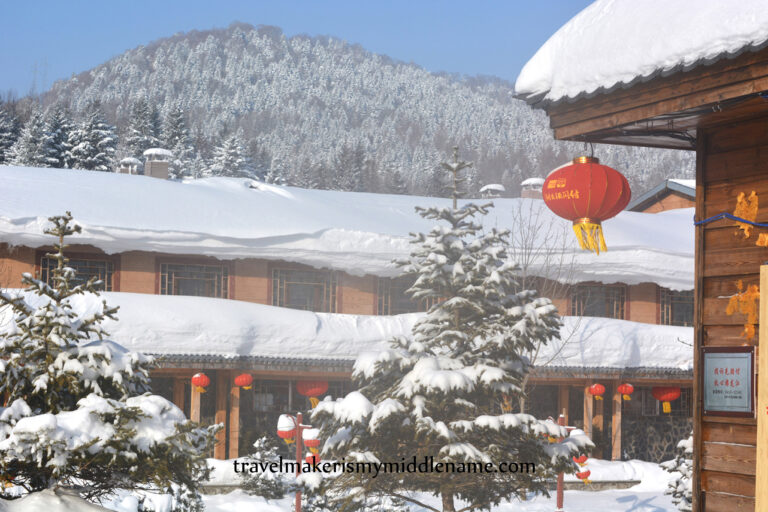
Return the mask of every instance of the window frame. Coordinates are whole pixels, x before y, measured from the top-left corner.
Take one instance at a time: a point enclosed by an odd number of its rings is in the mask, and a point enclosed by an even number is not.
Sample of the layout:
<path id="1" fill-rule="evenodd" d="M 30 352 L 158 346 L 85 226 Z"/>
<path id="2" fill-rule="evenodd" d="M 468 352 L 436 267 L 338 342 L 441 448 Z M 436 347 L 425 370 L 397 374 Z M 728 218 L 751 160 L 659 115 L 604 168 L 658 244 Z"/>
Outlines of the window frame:
<path id="1" fill-rule="evenodd" d="M 320 269 L 309 267 L 275 265 L 269 267 L 270 282 L 269 293 L 269 303 L 274 306 L 303 311 L 310 311 L 320 313 L 334 313 L 338 312 L 342 289 L 339 283 L 339 272 L 331 269 Z M 287 294 L 285 278 L 282 274 L 288 272 L 302 272 L 324 274 L 323 278 L 315 282 L 288 281 L 291 283 L 323 286 L 322 295 L 322 305 L 308 309 L 292 307 L 286 304 Z"/>
<path id="2" fill-rule="evenodd" d="M 579 283 L 572 286 L 569 294 L 570 304 L 569 311 L 572 316 L 584 316 L 584 307 L 579 305 L 580 301 L 578 297 L 581 290 L 588 288 L 602 288 L 605 292 L 605 311 L 606 315 L 595 318 L 606 318 L 626 320 L 627 316 L 629 303 L 628 298 L 628 288 L 626 284 L 619 283 L 615 284 L 606 284 L 589 282 L 587 283 Z M 621 301 L 620 306 L 621 312 L 621 316 L 608 316 L 609 304 L 608 296 L 609 292 L 617 293 Z M 615 304 L 611 309 L 616 310 Z"/>
<path id="3" fill-rule="evenodd" d="M 158 258 L 156 261 L 156 289 L 155 291 L 157 295 L 177 296 L 193 296 L 213 298 L 229 299 L 233 297 L 233 280 L 234 276 L 231 263 L 213 259 L 185 258 L 182 257 L 178 258 Z M 164 293 L 163 278 L 163 268 L 167 265 L 198 266 L 201 267 L 217 267 L 221 268 L 223 283 L 220 284 L 221 296 L 193 295 L 178 295 L 171 293 Z"/>
<path id="4" fill-rule="evenodd" d="M 693 308 L 694 300 L 693 290 L 671 290 L 667 288 L 659 287 L 659 325 L 680 326 L 689 327 L 693 326 L 693 318 L 695 313 Z M 674 301 L 673 295 L 690 294 L 690 300 L 691 315 L 689 323 L 673 323 L 674 316 L 674 304 L 682 304 L 680 300 Z"/>
<path id="5" fill-rule="evenodd" d="M 65 255 L 70 262 L 74 261 L 83 261 L 104 262 L 111 266 L 111 283 L 109 283 L 109 290 L 106 281 L 103 290 L 97 290 L 100 292 L 115 292 L 120 291 L 120 255 L 109 255 L 101 253 L 79 252 L 72 252 L 66 251 Z M 37 250 L 35 254 L 35 274 L 37 278 L 49 284 L 47 279 L 43 279 L 43 274 L 44 268 L 43 263 L 43 259 L 48 257 L 47 255 L 56 252 L 53 247 L 48 250 Z"/>

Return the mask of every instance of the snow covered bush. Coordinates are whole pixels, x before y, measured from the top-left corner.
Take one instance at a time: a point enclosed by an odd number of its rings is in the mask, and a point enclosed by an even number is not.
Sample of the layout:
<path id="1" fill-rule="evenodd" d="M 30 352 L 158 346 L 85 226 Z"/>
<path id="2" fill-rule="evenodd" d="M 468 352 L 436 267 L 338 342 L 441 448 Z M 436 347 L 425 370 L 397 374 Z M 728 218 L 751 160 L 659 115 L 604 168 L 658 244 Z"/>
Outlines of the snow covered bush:
<path id="1" fill-rule="evenodd" d="M 64 238 L 80 231 L 68 214 L 48 219 L 55 225 L 46 232 L 57 237 L 55 251 L 47 256 L 58 261 L 48 283 L 24 273 L 25 292 L 0 291 L 0 315 L 5 321 L 0 329 L 0 393 L 6 407 L 0 407 L 0 482 L 32 493 L 56 486 L 74 489 L 88 500 L 96 500 L 118 488 L 167 492 L 173 487 L 177 495 L 177 510 L 195 510 L 201 507 L 197 487 L 209 472 L 204 457 L 213 442 L 213 429 L 203 429 L 188 421 L 177 407 L 162 397 L 149 394 L 149 371 L 152 359 L 128 351 L 119 345 L 104 339 L 106 335 L 100 324 L 106 318 L 115 319 L 116 308 L 110 308 L 104 300 L 99 311 L 86 316 L 76 314 L 72 304 L 86 294 L 95 294 L 96 279 L 78 282 L 75 270 L 67 266 Z M 0 500 L 18 496 L 2 490 Z"/>
<path id="2" fill-rule="evenodd" d="M 389 350 L 361 355 L 355 363 L 353 377 L 359 389 L 341 399 L 321 401 L 311 417 L 314 425 L 322 425 L 323 458 L 348 462 L 393 463 L 432 456 L 435 463 L 497 465 L 503 462 L 534 464 L 536 470 L 516 472 L 380 472 L 375 476 L 360 472 L 344 472 L 330 482 L 346 504 L 368 496 L 386 496 L 408 500 L 433 511 L 437 509 L 414 500 L 410 492 L 424 492 L 441 496 L 443 512 L 454 512 L 457 498 L 466 505 L 462 510 L 489 509 L 500 501 L 532 492 L 547 493 L 547 485 L 560 471 L 573 472 L 572 456 L 586 451 L 592 444 L 584 435 L 567 437 L 565 429 L 550 421 L 542 421 L 526 414 L 501 413 L 499 403 L 505 398 L 514 400 L 524 393 L 522 384 L 530 364 L 523 354 L 559 335 L 560 320 L 550 299 L 537 297 L 535 291 L 518 291 L 515 277 L 518 267 L 508 258 L 507 233 L 493 229 L 483 231 L 475 218 L 486 214 L 492 205 L 457 204 L 458 172 L 468 165 L 455 154 L 453 164 L 443 164 L 453 175 L 453 208 L 417 208 L 422 217 L 442 223 L 429 232 L 413 235 L 410 259 L 400 262 L 405 274 L 416 278 L 409 292 L 413 299 L 433 304 L 425 316 L 414 325 L 412 338 L 393 338 Z M 550 442 L 560 437 L 567 438 L 563 443 Z"/>
<path id="3" fill-rule="evenodd" d="M 662 463 L 662 467 L 674 475 L 669 484 L 666 493 L 672 496 L 672 500 L 681 512 L 692 512 L 692 477 L 693 467 L 692 463 L 693 447 L 693 437 L 692 435 L 685 439 L 681 440 L 677 445 L 678 451 L 677 457 L 673 460 Z"/>

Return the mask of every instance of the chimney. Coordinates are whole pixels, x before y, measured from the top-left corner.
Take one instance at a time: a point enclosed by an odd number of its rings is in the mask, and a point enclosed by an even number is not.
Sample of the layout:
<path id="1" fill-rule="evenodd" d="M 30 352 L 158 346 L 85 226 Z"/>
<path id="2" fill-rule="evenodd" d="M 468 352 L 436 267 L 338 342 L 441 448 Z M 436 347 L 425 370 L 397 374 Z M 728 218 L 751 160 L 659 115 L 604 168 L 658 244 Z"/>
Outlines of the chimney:
<path id="1" fill-rule="evenodd" d="M 120 160 L 119 165 L 117 172 L 127 174 L 140 174 L 139 169 L 141 162 L 137 159 L 133 157 L 127 157 Z"/>
<path id="2" fill-rule="evenodd" d="M 543 199 L 542 190 L 543 185 L 545 180 L 542 178 L 528 178 L 521 183 L 522 190 L 521 191 L 521 198 L 539 199 Z"/>
<path id="3" fill-rule="evenodd" d="M 143 152 L 145 158 L 144 175 L 147 176 L 163 179 L 168 179 L 169 173 L 169 162 L 173 157 L 173 153 L 168 150 L 160 148 L 151 148 Z"/>

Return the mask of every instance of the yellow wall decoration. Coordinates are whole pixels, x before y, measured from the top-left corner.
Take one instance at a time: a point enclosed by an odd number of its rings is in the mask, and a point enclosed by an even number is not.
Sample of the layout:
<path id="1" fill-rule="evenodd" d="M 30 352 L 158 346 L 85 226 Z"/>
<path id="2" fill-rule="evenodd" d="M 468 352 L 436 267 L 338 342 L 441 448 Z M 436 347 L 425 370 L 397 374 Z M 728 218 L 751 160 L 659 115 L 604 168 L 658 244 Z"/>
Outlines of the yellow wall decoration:
<path id="1" fill-rule="evenodd" d="M 748 197 L 742 191 L 737 197 L 737 203 L 733 214 L 734 216 L 754 222 L 757 216 L 758 210 L 758 197 L 755 191 L 753 189 Z M 744 239 L 750 238 L 752 226 L 749 224 L 741 222 L 737 222 L 738 228 L 734 235 L 739 237 L 740 231 L 743 231 Z"/>
<path id="2" fill-rule="evenodd" d="M 738 293 L 730 298 L 726 311 L 727 316 L 736 313 L 747 315 L 747 321 L 744 325 L 744 330 L 740 336 L 746 339 L 752 339 L 755 335 L 755 326 L 758 322 L 758 303 L 760 294 L 758 285 L 751 285 L 745 290 L 743 290 L 743 283 L 740 279 L 736 284 Z"/>

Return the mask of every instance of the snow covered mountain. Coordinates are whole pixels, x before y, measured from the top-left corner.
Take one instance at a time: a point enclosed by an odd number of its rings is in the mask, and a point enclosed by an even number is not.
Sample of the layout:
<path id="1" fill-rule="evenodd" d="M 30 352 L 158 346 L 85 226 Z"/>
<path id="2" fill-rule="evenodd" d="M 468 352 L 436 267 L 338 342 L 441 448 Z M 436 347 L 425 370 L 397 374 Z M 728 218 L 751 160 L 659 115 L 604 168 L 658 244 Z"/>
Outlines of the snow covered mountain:
<path id="1" fill-rule="evenodd" d="M 279 28 L 235 23 L 227 28 L 178 34 L 128 51 L 91 70 L 56 84 L 44 97 L 45 106 L 63 102 L 81 112 L 89 102 L 99 99 L 114 124 L 125 128 L 132 104 L 142 97 L 166 112 L 175 105 L 186 109 L 196 146 L 205 153 L 224 135 L 241 129 L 261 172 L 280 171 L 289 184 L 317 188 L 339 188 L 362 191 L 391 191 L 441 195 L 437 163 L 445 159 L 449 147 L 459 144 L 464 158 L 476 162 L 469 184 L 473 192 L 488 183 L 503 183 L 514 197 L 523 179 L 544 174 L 585 150 L 582 144 L 555 141 L 543 115 L 515 98 L 512 84 L 492 77 L 466 77 L 431 73 L 419 67 L 366 51 L 362 47 L 327 37 L 285 36 Z M 692 177 L 694 158 L 690 153 L 638 148 L 604 146 L 595 148 L 596 157 L 626 173 L 636 194 L 667 177 Z"/>

